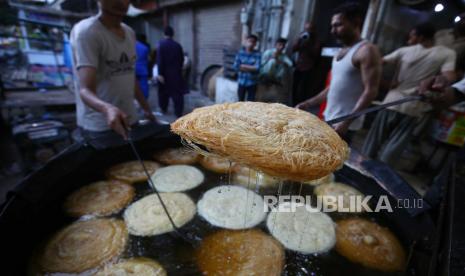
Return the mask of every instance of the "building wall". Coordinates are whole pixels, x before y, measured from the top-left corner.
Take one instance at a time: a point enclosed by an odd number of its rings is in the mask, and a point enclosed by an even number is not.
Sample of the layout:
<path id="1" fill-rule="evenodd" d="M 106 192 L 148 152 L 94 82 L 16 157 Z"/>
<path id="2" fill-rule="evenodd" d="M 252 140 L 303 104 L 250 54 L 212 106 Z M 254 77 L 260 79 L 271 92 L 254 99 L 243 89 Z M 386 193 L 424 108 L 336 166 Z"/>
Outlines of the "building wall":
<path id="1" fill-rule="evenodd" d="M 442 12 L 436 14 L 433 10 L 434 6 L 433 2 L 427 3 L 423 5 L 412 7 L 402 5 L 394 1 L 388 1 L 388 3 L 383 20 L 379 23 L 377 37 L 375 41 L 378 45 L 383 53 L 388 53 L 404 45 L 405 45 L 409 31 L 416 25 L 426 22 L 432 23 L 438 30 L 443 29 L 451 28 L 454 22 L 454 18 L 464 9 L 455 2 L 449 1 L 443 1 L 445 8 Z"/>
<path id="2" fill-rule="evenodd" d="M 168 23 L 172 26 L 175 32 L 174 39 L 179 42 L 191 60 L 192 66 L 191 70 L 190 83 L 194 88 L 198 88 L 203 71 L 211 65 L 222 65 L 223 61 L 223 49 L 239 49 L 241 42 L 241 32 L 240 13 L 244 3 L 242 0 L 226 0 L 224 1 L 177 1 L 184 5 L 172 6 L 165 6 L 164 8 L 167 14 Z M 163 14 L 162 12 L 155 15 L 143 16 L 138 20 L 143 22 L 130 24 L 136 29 L 140 30 L 144 29 L 150 43 L 154 48 L 163 35 Z"/>
<path id="3" fill-rule="evenodd" d="M 283 24 L 281 33 L 281 37 L 288 38 L 290 42 L 294 41 L 297 36 L 302 32 L 304 25 L 306 21 L 311 20 L 311 8 L 316 0 L 289 0 L 284 13 L 283 20 Z"/>
<path id="4" fill-rule="evenodd" d="M 193 54 L 193 44 L 194 38 L 193 25 L 192 23 L 194 19 L 194 9 L 183 9 L 175 12 L 169 13 L 169 23 L 173 28 L 175 32 L 175 40 L 181 44 L 183 48 L 184 52 L 188 53 L 191 58 Z"/>
<path id="5" fill-rule="evenodd" d="M 416 25 L 427 20 L 428 18 L 428 13 L 418 10 L 412 9 L 407 6 L 400 5 L 394 2 L 387 5 L 386 12 L 385 10 L 384 20 L 380 22 L 377 31 L 378 33 L 375 42 L 379 47 L 382 53 L 386 54 L 405 44 L 409 31 Z"/>
<path id="6" fill-rule="evenodd" d="M 220 5 L 203 6 L 195 10 L 195 56 L 194 61 L 196 65 L 196 70 L 195 74 L 198 82 L 203 71 L 213 64 L 223 65 L 223 49 L 230 49 L 238 50 L 241 45 L 241 32 L 240 13 L 243 6 L 243 1 L 230 1 L 232 2 Z"/>

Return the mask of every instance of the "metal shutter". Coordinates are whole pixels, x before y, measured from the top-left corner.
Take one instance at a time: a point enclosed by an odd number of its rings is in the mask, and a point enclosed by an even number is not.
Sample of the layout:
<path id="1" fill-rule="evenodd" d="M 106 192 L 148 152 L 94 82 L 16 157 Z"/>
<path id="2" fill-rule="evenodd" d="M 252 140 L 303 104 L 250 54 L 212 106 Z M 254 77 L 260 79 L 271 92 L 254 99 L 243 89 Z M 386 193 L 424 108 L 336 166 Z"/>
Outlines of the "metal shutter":
<path id="1" fill-rule="evenodd" d="M 233 1 L 222 4 L 218 2 L 211 6 L 199 6 L 195 12 L 195 29 L 196 31 L 194 48 L 196 53 L 194 57 L 195 68 L 195 72 L 198 82 L 203 71 L 213 64 L 223 65 L 223 49 L 239 49 L 241 42 L 241 32 L 240 13 L 243 6 L 243 1 Z"/>

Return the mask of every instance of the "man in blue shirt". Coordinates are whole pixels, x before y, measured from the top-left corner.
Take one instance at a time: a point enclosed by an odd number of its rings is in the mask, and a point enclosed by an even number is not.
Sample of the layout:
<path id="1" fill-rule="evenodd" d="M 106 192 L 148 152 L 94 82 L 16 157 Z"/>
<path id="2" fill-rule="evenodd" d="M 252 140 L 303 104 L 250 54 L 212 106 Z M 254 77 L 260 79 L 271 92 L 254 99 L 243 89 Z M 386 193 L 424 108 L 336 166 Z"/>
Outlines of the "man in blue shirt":
<path id="1" fill-rule="evenodd" d="M 255 49 L 258 40 L 257 36 L 253 35 L 249 35 L 247 38 L 245 47 L 240 50 L 236 56 L 235 61 L 233 67 L 238 73 L 238 97 L 239 101 L 244 101 L 247 94 L 247 101 L 254 101 L 257 88 L 257 84 L 261 61 L 261 53 Z"/>
<path id="2" fill-rule="evenodd" d="M 136 78 L 139 84 L 139 86 L 145 98 L 147 99 L 149 95 L 149 90 L 148 79 L 149 73 L 148 66 L 149 60 L 150 48 L 146 42 L 146 36 L 143 34 L 137 34 L 136 37 L 137 38 L 136 45 L 136 52 L 137 56 L 135 70 L 136 68 Z"/>

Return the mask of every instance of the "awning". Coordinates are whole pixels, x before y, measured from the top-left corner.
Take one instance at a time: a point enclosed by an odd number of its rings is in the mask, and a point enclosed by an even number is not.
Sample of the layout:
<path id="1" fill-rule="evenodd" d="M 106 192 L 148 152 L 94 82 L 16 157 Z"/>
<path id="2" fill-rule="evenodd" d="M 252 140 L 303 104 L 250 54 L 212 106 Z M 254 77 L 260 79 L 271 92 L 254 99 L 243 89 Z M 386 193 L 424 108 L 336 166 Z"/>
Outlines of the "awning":
<path id="1" fill-rule="evenodd" d="M 133 17 L 140 16 L 138 15 L 149 13 L 155 11 L 158 7 L 158 6 L 155 0 L 149 0 L 145 1 L 132 1 L 127 14 L 128 16 Z"/>

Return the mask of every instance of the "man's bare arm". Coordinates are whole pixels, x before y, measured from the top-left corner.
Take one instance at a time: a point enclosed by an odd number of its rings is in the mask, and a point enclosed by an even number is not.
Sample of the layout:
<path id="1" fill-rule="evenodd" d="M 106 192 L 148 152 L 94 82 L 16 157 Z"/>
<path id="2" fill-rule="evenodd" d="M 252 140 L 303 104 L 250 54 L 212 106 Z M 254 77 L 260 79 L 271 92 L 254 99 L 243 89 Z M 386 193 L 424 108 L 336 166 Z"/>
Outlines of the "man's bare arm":
<path id="1" fill-rule="evenodd" d="M 353 113 L 367 108 L 376 97 L 378 92 L 381 74 L 381 58 L 377 47 L 371 44 L 369 44 L 364 46 L 358 51 L 359 57 L 354 57 L 359 59 L 362 80 L 364 87 L 363 93 L 357 102 L 353 110 Z"/>
<path id="2" fill-rule="evenodd" d="M 367 108 L 376 97 L 377 95 L 381 73 L 381 58 L 377 47 L 371 44 L 366 44 L 359 49 L 353 58 L 354 65 L 358 66 L 360 68 L 362 80 L 364 88 L 363 92 L 352 111 L 353 112 L 357 112 Z M 341 135 L 347 131 L 352 120 L 347 120 L 334 126 L 335 130 Z"/>
<path id="3" fill-rule="evenodd" d="M 150 107 L 141 90 L 138 82 L 136 79 L 134 87 L 134 96 L 137 101 L 144 112 L 144 116 L 148 119 L 152 121 L 156 121 L 156 119 L 152 112 Z"/>
<path id="4" fill-rule="evenodd" d="M 92 67 L 82 67 L 78 69 L 78 76 L 80 87 L 79 93 L 84 103 L 98 112 L 105 114 L 108 126 L 126 139 L 127 137 L 127 133 L 126 129 L 129 129 L 128 117 L 125 113 L 113 105 L 98 98 L 96 91 L 97 84 L 96 73 L 96 69 Z"/>
<path id="5" fill-rule="evenodd" d="M 465 100 L 465 94 L 456 89 L 457 88 L 452 87 L 450 81 L 443 75 L 431 77 L 421 82 L 419 89 L 419 93 L 425 97 L 427 101 L 433 105 L 435 109 L 440 110 L 447 108 L 450 106 L 458 103 Z"/>
<path id="6" fill-rule="evenodd" d="M 453 83 L 456 79 L 456 75 L 455 71 L 445 71 L 440 74 L 445 77 L 449 83 Z"/>
<path id="7" fill-rule="evenodd" d="M 253 65 L 247 65 L 243 64 L 241 65 L 240 66 L 240 70 L 246 72 L 256 72 L 258 71 L 257 66 Z"/>
<path id="8" fill-rule="evenodd" d="M 311 107 L 316 106 L 322 103 L 326 100 L 329 89 L 329 87 L 327 87 L 318 94 L 315 96 L 307 100 L 296 105 L 296 108 L 302 109 L 306 109 Z"/>

